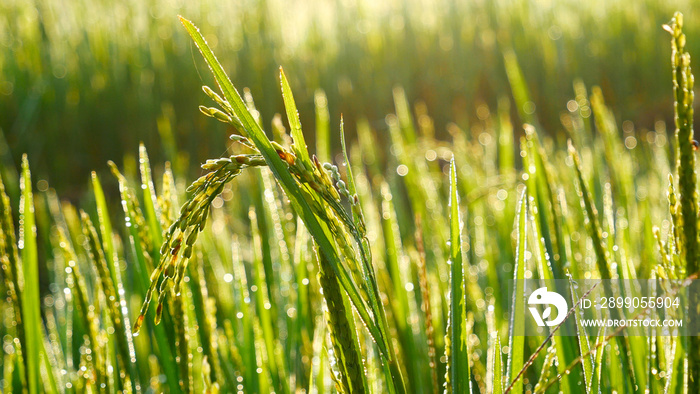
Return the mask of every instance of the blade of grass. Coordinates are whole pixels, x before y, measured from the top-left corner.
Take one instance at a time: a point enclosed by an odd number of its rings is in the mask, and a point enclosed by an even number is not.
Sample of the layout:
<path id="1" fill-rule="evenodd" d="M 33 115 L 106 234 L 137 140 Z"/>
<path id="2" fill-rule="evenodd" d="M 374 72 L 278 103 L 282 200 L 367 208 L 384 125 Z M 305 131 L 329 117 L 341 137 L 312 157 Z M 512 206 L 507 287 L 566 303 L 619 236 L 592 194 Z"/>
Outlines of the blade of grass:
<path id="1" fill-rule="evenodd" d="M 502 352 L 500 338 L 497 334 L 493 344 L 493 349 L 491 353 L 493 358 L 493 373 L 492 390 L 492 394 L 501 394 L 503 391 L 503 383 Z"/>
<path id="2" fill-rule="evenodd" d="M 537 118 L 534 109 L 534 103 L 531 101 L 528 87 L 517 59 L 516 53 L 511 47 L 503 51 L 504 62 L 506 73 L 519 116 L 522 122 L 531 124 L 537 126 Z"/>
<path id="3" fill-rule="evenodd" d="M 237 314 L 237 327 L 240 339 L 238 346 L 241 350 L 242 361 L 241 370 L 243 377 L 243 381 L 247 389 L 253 392 L 257 392 L 261 390 L 257 376 L 256 365 L 255 338 L 254 321 L 255 311 L 251 302 L 252 298 L 250 293 L 245 264 L 240 257 L 240 249 L 238 241 L 234 237 L 232 244 L 232 260 L 235 278 L 233 288 L 235 294 L 239 295 L 240 301 L 239 306 L 240 308 Z M 233 341 L 235 337 L 231 336 L 229 340 Z"/>
<path id="4" fill-rule="evenodd" d="M 330 123 L 330 116 L 328 106 L 328 101 L 325 92 L 319 89 L 315 93 L 314 98 L 316 118 L 316 154 L 323 162 L 331 159 Z"/>
<path id="5" fill-rule="evenodd" d="M 325 377 L 327 352 L 323 351 L 323 344 L 326 337 L 326 326 L 323 319 L 319 318 L 318 317 L 312 343 L 312 352 L 314 359 L 318 359 L 318 363 L 314 362 L 309 371 L 309 393 L 317 393 L 321 394 L 325 392 Z"/>
<path id="6" fill-rule="evenodd" d="M 36 231 L 34 219 L 34 211 L 31 178 L 27 157 L 25 154 L 22 158 L 22 171 L 20 185 L 21 192 L 20 211 L 20 235 L 19 244 L 21 249 L 24 286 L 22 293 L 23 321 L 26 338 L 26 347 L 23 355 L 26 360 L 26 366 L 28 374 L 28 389 L 31 394 L 43 391 L 40 378 L 40 363 L 43 345 L 41 320 L 39 278 L 39 273 L 36 238 Z"/>
<path id="7" fill-rule="evenodd" d="M 597 392 L 602 392 L 601 374 L 603 367 L 603 358 L 605 350 L 605 346 L 601 346 L 605 341 L 605 326 L 601 331 L 597 339 L 596 344 L 594 356 L 595 356 L 595 365 L 594 374 L 592 377 L 591 387 L 597 387 Z M 582 357 L 587 356 L 583 352 Z"/>
<path id="8" fill-rule="evenodd" d="M 467 334 L 465 304 L 464 265 L 462 257 L 462 250 L 461 237 L 462 223 L 459 210 L 459 197 L 457 187 L 457 171 L 453 157 L 450 163 L 450 295 L 448 326 L 446 338 L 447 372 L 446 376 L 447 386 L 447 391 L 451 393 L 472 393 Z"/>
<path id="9" fill-rule="evenodd" d="M 157 249 L 162 242 L 162 231 L 159 219 L 161 215 L 158 208 L 156 194 L 151 173 L 150 161 L 145 147 L 142 142 L 139 147 L 139 166 L 141 178 L 141 188 L 143 191 L 144 207 L 149 230 L 153 241 L 154 255 L 157 255 Z"/>
<path id="10" fill-rule="evenodd" d="M 280 66 L 280 78 L 283 98 L 288 120 L 290 124 L 292 138 L 294 142 L 292 150 L 302 161 L 307 168 L 311 171 L 312 165 L 302 130 L 298 112 L 289 83 L 283 70 Z"/>
<path id="11" fill-rule="evenodd" d="M 579 344 L 580 354 L 582 355 L 590 353 L 590 347 L 587 333 L 581 322 L 582 313 L 584 312 L 580 311 L 575 313 L 575 319 L 577 331 L 577 336 Z M 593 361 L 594 363 L 593 355 L 583 357 L 582 365 L 583 367 L 584 385 L 586 393 L 590 393 L 592 388 L 593 372 Z M 578 304 L 578 299 L 576 295 L 575 288 L 573 281 L 569 276 L 569 283 L 571 294 L 571 299 L 574 304 Z"/>
<path id="12" fill-rule="evenodd" d="M 28 159 L 25 153 L 22 158 L 22 172 L 20 184 L 21 195 L 20 208 L 20 232 L 19 247 L 22 251 L 22 262 L 24 285 L 22 292 L 22 301 L 23 319 L 27 345 L 26 350 L 22 355 L 27 358 L 26 365 L 28 376 L 28 387 L 30 394 L 36 393 L 48 390 L 58 391 L 52 368 L 49 361 L 44 341 L 44 330 L 41 315 L 40 282 L 39 277 L 39 264 L 37 246 L 37 232 L 35 222 L 34 205 L 30 172 Z M 41 369 L 45 370 L 45 377 L 47 381 L 42 382 Z"/>
<path id="13" fill-rule="evenodd" d="M 103 189 L 96 172 L 92 171 L 91 176 L 92 184 L 97 210 L 100 233 L 104 247 L 105 256 L 108 262 L 112 263 L 115 259 L 115 252 L 114 243 L 112 237 L 112 227 L 108 209 Z M 114 283 L 118 282 L 114 264 L 108 264 L 109 266 L 111 276 Z"/>
<path id="14" fill-rule="evenodd" d="M 524 317 L 525 309 L 525 290 L 524 286 L 525 256 L 527 241 L 527 191 L 525 188 L 520 196 L 517 219 L 518 227 L 517 226 L 518 240 L 516 250 L 516 258 L 514 270 L 513 289 L 514 289 L 510 322 L 508 367 L 506 375 L 509 381 L 513 382 L 505 392 L 513 391 L 515 393 L 521 393 L 523 388 L 522 380 L 516 380 L 523 366 L 524 360 L 524 338 L 523 333 L 515 333 L 515 321 Z"/>

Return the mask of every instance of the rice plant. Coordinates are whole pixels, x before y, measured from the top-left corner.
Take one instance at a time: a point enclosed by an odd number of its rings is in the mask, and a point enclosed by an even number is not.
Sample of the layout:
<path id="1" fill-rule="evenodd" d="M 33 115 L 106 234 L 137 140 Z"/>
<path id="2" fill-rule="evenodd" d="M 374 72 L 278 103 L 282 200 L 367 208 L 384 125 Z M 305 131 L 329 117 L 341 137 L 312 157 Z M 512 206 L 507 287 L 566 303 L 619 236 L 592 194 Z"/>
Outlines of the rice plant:
<path id="1" fill-rule="evenodd" d="M 448 140 L 436 137 L 433 120 L 423 104 L 412 105 L 404 89 L 393 89 L 394 113 L 385 117 L 386 144 L 377 143 L 381 131 L 362 119 L 347 139 L 343 117 L 336 135 L 342 150 L 332 152 L 329 101 L 321 90 L 314 94 L 314 126 L 303 123 L 286 73 L 279 68 L 279 85 L 286 116 L 262 117 L 250 89 L 237 89 L 198 28 L 182 16 L 179 20 L 209 67 L 218 89 L 202 87 L 207 100 L 198 110 L 230 132 L 225 156 L 203 161 L 200 177 L 189 184 L 173 171 L 170 161 L 153 167 L 145 145 L 141 144 L 136 165 L 108 163 L 112 176 L 91 173 L 91 199 L 80 206 L 61 199 L 52 188 L 34 186 L 26 155 L 17 182 L 0 170 L 0 251 L 3 322 L 2 391 L 35 393 L 200 392 L 351 393 L 696 392 L 700 378 L 700 356 L 697 336 L 664 335 L 655 328 L 608 327 L 590 334 L 583 322 L 599 312 L 582 306 L 597 287 L 611 300 L 623 294 L 639 296 L 641 290 L 624 282 L 640 278 L 676 280 L 666 293 L 682 299 L 680 309 L 642 307 L 634 317 L 680 315 L 691 324 L 698 318 L 699 293 L 688 290 L 697 276 L 697 180 L 693 134 L 693 81 L 680 12 L 664 28 L 671 33 L 675 127 L 673 140 L 662 121 L 649 131 L 625 122 L 620 128 L 600 89 L 575 80 L 572 100 L 561 104 L 563 133 L 545 132 L 536 112 L 524 111 L 531 100 L 516 54 L 506 51 L 504 58 L 513 99 L 499 100 L 497 108 L 478 107 L 478 121 L 467 130 L 454 123 L 447 125 Z M 536 280 L 560 292 L 567 305 L 561 322 L 526 336 L 521 330 L 531 308 L 526 280 Z M 117 183 L 120 207 L 109 205 L 107 179 Z M 611 307 L 611 319 L 629 318 L 624 307 Z M 575 286 L 582 280 L 601 280 L 585 293 Z M 305 141 L 315 140 L 315 155 Z"/>

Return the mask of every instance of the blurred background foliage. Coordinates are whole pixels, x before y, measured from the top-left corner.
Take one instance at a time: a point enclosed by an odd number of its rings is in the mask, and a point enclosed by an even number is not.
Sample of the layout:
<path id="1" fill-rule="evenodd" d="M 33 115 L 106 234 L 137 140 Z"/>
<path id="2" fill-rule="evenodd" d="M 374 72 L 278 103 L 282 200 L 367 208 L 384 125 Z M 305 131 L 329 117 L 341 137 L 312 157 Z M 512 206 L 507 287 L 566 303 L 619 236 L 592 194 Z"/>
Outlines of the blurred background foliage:
<path id="1" fill-rule="evenodd" d="M 459 1 L 449 0 L 367 1 L 327 0 L 310 2 L 294 0 L 248 0 L 188 2 L 180 0 L 75 0 L 64 2 L 41 0 L 3 0 L 0 4 L 0 127 L 5 141 L 0 141 L 0 152 L 5 172 L 15 172 L 22 153 L 27 152 L 36 175 L 49 181 L 63 198 L 80 199 L 88 185 L 90 170 L 106 173 L 108 158 L 128 167 L 139 142 L 143 140 L 155 162 L 172 161 L 176 174 L 197 175 L 196 163 L 224 153 L 226 132 L 198 113 L 197 106 L 206 100 L 199 86 L 215 84 L 177 20 L 179 13 L 198 23 L 236 85 L 250 87 L 264 120 L 283 110 L 276 77 L 278 67 L 283 64 L 291 80 L 304 126 L 314 125 L 314 92 L 320 88 L 327 94 L 333 130 L 343 112 L 349 133 L 358 119 L 365 116 L 383 141 L 387 140 L 384 115 L 393 111 L 392 87 L 403 86 L 410 102 L 423 102 L 441 134 L 450 121 L 465 129 L 478 118 L 477 108 L 495 108 L 499 98 L 511 96 L 503 56 L 515 53 L 532 100 L 525 109 L 510 108 L 514 116 L 536 112 L 540 123 L 549 134 L 561 130 L 560 114 L 574 94 L 572 83 L 578 77 L 590 86 L 599 85 L 620 122 L 632 118 L 637 126 L 652 128 L 656 119 L 670 120 L 672 115 L 669 40 L 660 27 L 676 9 L 684 12 L 688 21 L 698 20 L 698 9 L 690 0 L 582 1 L 567 0 Z M 699 23 L 687 23 L 687 36 L 697 36 Z M 700 53 L 700 40 L 690 39 L 689 53 Z M 333 145 L 338 147 L 337 134 L 333 133 Z"/>

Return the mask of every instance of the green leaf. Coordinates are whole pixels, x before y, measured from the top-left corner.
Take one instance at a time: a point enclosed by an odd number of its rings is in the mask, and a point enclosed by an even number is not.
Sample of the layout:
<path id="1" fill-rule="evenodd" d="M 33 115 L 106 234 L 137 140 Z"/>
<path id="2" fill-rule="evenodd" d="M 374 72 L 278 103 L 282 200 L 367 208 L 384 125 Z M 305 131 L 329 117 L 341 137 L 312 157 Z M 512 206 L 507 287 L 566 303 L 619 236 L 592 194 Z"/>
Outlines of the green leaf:
<path id="1" fill-rule="evenodd" d="M 327 161 L 331 159 L 330 123 L 330 116 L 328 106 L 328 101 L 324 91 L 320 89 L 316 91 L 314 98 L 316 118 L 316 154 L 321 161 Z"/>
<path id="2" fill-rule="evenodd" d="M 139 163 L 141 178 L 141 189 L 143 190 L 144 206 L 146 217 L 154 246 L 154 255 L 162 243 L 162 237 L 163 231 L 160 224 L 159 219 L 161 215 L 157 206 L 157 200 L 154 185 L 152 178 L 149 158 L 145 147 L 142 142 L 139 147 Z"/>
<path id="3" fill-rule="evenodd" d="M 346 143 L 345 139 L 344 122 L 341 114 L 340 127 L 341 146 L 342 148 L 344 161 L 347 175 L 346 175 L 348 183 L 347 184 L 348 190 L 352 196 L 356 193 L 356 187 L 348 155 Z"/>
<path id="4" fill-rule="evenodd" d="M 415 128 L 411 114 L 410 108 L 406 94 L 403 88 L 398 86 L 393 89 L 393 95 L 395 106 L 396 116 L 399 122 L 399 125 L 408 145 L 413 146 L 416 142 L 416 135 Z"/>
<path id="5" fill-rule="evenodd" d="M 310 170 L 312 165 L 308 152 L 302 130 L 298 112 L 289 83 L 283 70 L 280 66 L 280 77 L 282 93 L 286 111 L 291 130 L 291 135 L 293 139 L 294 143 L 293 151 Z"/>
<path id="6" fill-rule="evenodd" d="M 26 154 L 22 158 L 22 172 L 20 182 L 21 195 L 20 208 L 20 238 L 19 243 L 21 251 L 24 285 L 22 293 L 22 301 L 23 321 L 26 338 L 26 349 L 23 349 L 23 355 L 26 359 L 26 366 L 28 373 L 28 389 L 31 394 L 43 392 L 49 387 L 58 392 L 53 374 L 53 369 L 49 362 L 44 344 L 43 327 L 41 315 L 41 309 L 39 271 L 39 267 L 33 197 L 29 165 Z M 48 380 L 46 388 L 41 383 L 41 369 L 40 364 L 43 360 Z"/>
<path id="7" fill-rule="evenodd" d="M 21 192 L 20 213 L 20 244 L 24 283 L 24 288 L 22 294 L 23 317 L 26 339 L 26 348 L 23 353 L 26 360 L 29 381 L 27 382 L 30 394 L 41 391 L 40 376 L 40 349 L 43 345 L 39 292 L 38 257 L 37 258 L 36 230 L 34 220 L 34 211 L 30 172 L 26 154 L 22 159 L 22 171 L 20 183 Z"/>
<path id="8" fill-rule="evenodd" d="M 96 172 L 92 171 L 91 175 L 92 183 L 98 215 L 100 232 L 105 253 L 108 263 L 112 263 L 115 258 L 115 251 L 112 236 L 112 228 L 111 221 L 105 198 L 104 192 Z M 117 279 L 113 264 L 108 264 L 111 271 L 111 274 L 114 282 L 117 283 Z"/>
<path id="9" fill-rule="evenodd" d="M 584 376 L 584 384 L 586 393 L 590 393 L 592 388 L 593 370 L 593 353 L 590 354 L 590 346 L 587 333 L 581 322 L 582 310 L 578 310 L 574 312 L 580 353 L 582 358 L 582 364 Z M 571 300 L 575 306 L 578 302 L 578 298 L 575 291 L 573 281 L 570 277 L 569 279 L 571 294 Z"/>
<path id="10" fill-rule="evenodd" d="M 524 318 L 525 308 L 524 278 L 525 264 L 525 256 L 527 240 L 527 189 L 524 189 L 520 197 L 517 224 L 518 222 L 518 240 L 516 250 L 516 260 L 514 270 L 514 289 L 510 321 L 509 346 L 509 352 L 507 374 L 511 383 L 518 375 L 524 364 L 524 337 L 522 333 L 515 333 L 515 320 Z M 518 379 L 512 386 L 511 392 L 521 394 L 523 390 L 523 383 L 522 379 Z"/>
<path id="11" fill-rule="evenodd" d="M 469 363 L 465 306 L 464 264 L 462 259 L 461 230 L 462 224 L 459 209 L 459 198 L 457 186 L 457 172 L 453 156 L 450 165 L 450 293 L 449 322 L 447 333 L 446 344 L 449 344 L 448 365 L 448 384 L 452 387 L 448 390 L 453 393 L 460 393 L 471 392 L 471 375 Z"/>
<path id="12" fill-rule="evenodd" d="M 501 350 L 501 345 L 500 338 L 497 334 L 494 342 L 492 351 L 493 359 L 493 371 L 492 394 L 501 394 L 503 391 L 503 378 Z"/>
<path id="13" fill-rule="evenodd" d="M 597 387 L 597 392 L 602 392 L 603 386 L 601 380 L 601 374 L 603 366 L 604 355 L 606 344 L 605 327 L 603 327 L 600 332 L 597 338 L 595 350 L 595 367 L 592 384 L 593 387 Z"/>
<path id="14" fill-rule="evenodd" d="M 519 116 L 521 121 L 525 123 L 529 123 L 535 125 L 537 124 L 537 119 L 535 113 L 526 108 L 532 104 L 528 87 L 518 62 L 516 54 L 512 48 L 507 48 L 503 53 L 504 62 L 506 73 Z"/>

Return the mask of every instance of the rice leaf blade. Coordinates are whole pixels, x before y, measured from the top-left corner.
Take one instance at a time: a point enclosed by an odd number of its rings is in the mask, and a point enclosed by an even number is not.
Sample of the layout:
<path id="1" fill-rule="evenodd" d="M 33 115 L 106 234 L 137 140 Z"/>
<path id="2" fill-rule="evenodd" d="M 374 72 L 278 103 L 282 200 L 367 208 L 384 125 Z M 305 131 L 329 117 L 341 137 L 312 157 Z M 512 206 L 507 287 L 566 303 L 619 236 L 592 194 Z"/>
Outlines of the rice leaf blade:
<path id="1" fill-rule="evenodd" d="M 584 377 L 584 385 L 586 393 L 590 393 L 592 388 L 594 358 L 593 354 L 590 354 L 590 346 L 588 336 L 584 326 L 582 325 L 581 318 L 583 312 L 581 310 L 574 312 L 577 331 L 577 335 L 579 346 L 580 354 L 582 358 L 582 362 Z M 575 306 L 578 302 L 578 298 L 575 291 L 573 280 L 569 279 L 571 294 L 571 300 Z"/>
<path id="2" fill-rule="evenodd" d="M 450 163 L 450 298 L 448 332 L 448 337 L 445 344 L 449 344 L 448 362 L 447 391 L 453 393 L 461 393 L 472 392 L 471 383 L 471 375 L 469 363 L 466 318 L 465 312 L 466 296 L 464 280 L 464 264 L 462 256 L 462 250 L 461 235 L 462 223 L 459 210 L 459 196 L 457 186 L 457 172 L 454 157 Z"/>
<path id="3" fill-rule="evenodd" d="M 28 373 L 28 388 L 30 393 L 37 393 L 41 389 L 39 371 L 40 353 L 39 346 L 43 346 L 40 324 L 41 320 L 38 281 L 38 263 L 34 217 L 34 210 L 32 197 L 31 178 L 27 159 L 25 154 L 22 161 L 20 215 L 21 219 L 20 232 L 20 243 L 24 282 L 24 287 L 22 295 L 23 317 L 26 339 L 26 348 L 23 353 L 26 360 L 26 366 Z"/>
<path id="4" fill-rule="evenodd" d="M 493 365 L 493 382 L 492 384 L 493 394 L 501 394 L 503 391 L 503 379 L 502 352 L 500 338 L 497 334 L 493 345 L 493 349 L 492 354 L 494 358 Z"/>
<path id="5" fill-rule="evenodd" d="M 523 317 L 525 313 L 525 295 L 524 291 L 525 267 L 525 256 L 527 241 L 527 190 L 524 189 L 520 198 L 517 219 L 518 226 L 517 229 L 518 238 L 516 250 L 516 261 L 514 269 L 514 280 L 512 305 L 510 321 L 509 346 L 509 352 L 507 374 L 508 379 L 511 383 L 517 377 L 524 364 L 524 345 L 525 345 L 523 333 L 515 333 L 515 320 Z M 518 379 L 512 386 L 511 392 L 521 394 L 523 390 L 523 384 L 522 379 Z"/>
<path id="6" fill-rule="evenodd" d="M 21 192 L 20 211 L 20 237 L 19 242 L 21 253 L 24 283 L 24 288 L 22 292 L 22 300 L 23 322 L 26 339 L 26 349 L 23 349 L 23 355 L 26 359 L 26 366 L 28 374 L 28 390 L 32 394 L 44 391 L 40 375 L 42 358 L 47 363 L 47 355 L 44 346 L 43 326 L 41 315 L 41 307 L 39 281 L 39 264 L 37 246 L 37 235 L 31 179 L 28 159 L 25 153 L 22 158 L 22 171 L 20 185 Z M 48 385 L 55 387 L 52 367 L 45 370 L 49 379 Z"/>
<path id="7" fill-rule="evenodd" d="M 282 68 L 280 66 L 280 78 L 283 98 L 288 119 L 291 129 L 291 133 L 294 143 L 293 151 L 300 158 L 304 164 L 311 166 L 311 162 L 302 130 L 299 115 L 290 85 Z"/>
<path id="8" fill-rule="evenodd" d="M 325 161 L 331 159 L 330 120 L 327 97 L 324 91 L 319 89 L 315 93 L 314 98 L 316 118 L 316 154 L 320 160 Z"/>

